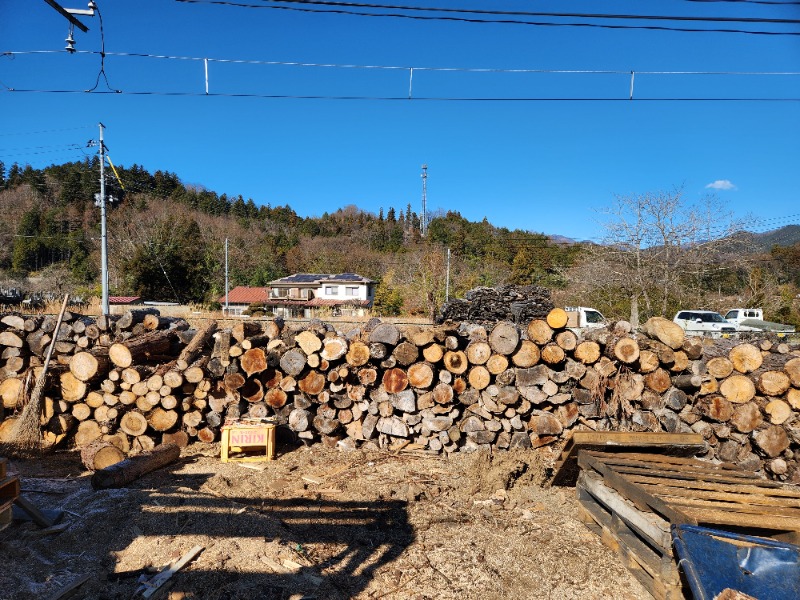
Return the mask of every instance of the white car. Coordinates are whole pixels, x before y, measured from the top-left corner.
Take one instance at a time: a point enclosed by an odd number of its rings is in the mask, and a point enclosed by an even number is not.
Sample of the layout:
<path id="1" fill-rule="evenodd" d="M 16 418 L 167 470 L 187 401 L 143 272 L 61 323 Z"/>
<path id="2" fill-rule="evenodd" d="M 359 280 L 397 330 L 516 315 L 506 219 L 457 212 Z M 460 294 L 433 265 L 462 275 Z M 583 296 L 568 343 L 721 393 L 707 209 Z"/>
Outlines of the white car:
<path id="1" fill-rule="evenodd" d="M 684 329 L 688 335 L 694 335 L 716 337 L 729 337 L 736 333 L 736 326 L 728 321 L 717 312 L 704 310 L 684 310 L 677 313 L 674 318 L 673 321 Z"/>

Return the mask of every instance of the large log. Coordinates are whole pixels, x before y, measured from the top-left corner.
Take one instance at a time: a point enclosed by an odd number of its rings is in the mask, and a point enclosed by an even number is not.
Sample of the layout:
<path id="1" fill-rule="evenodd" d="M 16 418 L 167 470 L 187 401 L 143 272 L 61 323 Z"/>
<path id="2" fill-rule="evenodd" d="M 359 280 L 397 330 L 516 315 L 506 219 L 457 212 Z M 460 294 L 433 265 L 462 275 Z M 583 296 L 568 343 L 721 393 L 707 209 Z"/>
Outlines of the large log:
<path id="1" fill-rule="evenodd" d="M 458 375 L 465 373 L 469 365 L 466 355 L 463 351 L 449 351 L 444 354 L 443 360 L 445 367 L 451 373 Z"/>
<path id="2" fill-rule="evenodd" d="M 536 319 L 529 322 L 527 329 L 528 339 L 541 346 L 546 344 L 553 338 L 553 330 L 545 320 Z"/>
<path id="3" fill-rule="evenodd" d="M 732 375 L 726 379 L 720 384 L 719 391 L 727 400 L 736 404 L 742 404 L 747 402 L 754 398 L 756 390 L 754 384 L 751 379 L 743 375 Z"/>
<path id="4" fill-rule="evenodd" d="M 632 364 L 636 362 L 640 355 L 640 350 L 636 340 L 628 337 L 623 337 L 614 341 L 610 348 L 606 348 L 608 353 L 610 349 L 610 356 L 626 364 Z"/>
<path id="5" fill-rule="evenodd" d="M 512 354 L 516 349 L 519 343 L 519 333 L 515 324 L 507 321 L 501 321 L 494 326 L 488 338 L 488 342 L 493 352 L 497 354 L 507 356 Z"/>
<path id="6" fill-rule="evenodd" d="M 431 386 L 434 375 L 433 370 L 429 364 L 425 363 L 415 363 L 408 368 L 407 374 L 410 385 L 414 388 L 425 389 Z"/>
<path id="7" fill-rule="evenodd" d="M 767 371 L 759 374 L 755 384 L 760 393 L 770 396 L 780 396 L 787 392 L 791 386 L 791 382 L 789 377 L 784 371 Z"/>
<path id="8" fill-rule="evenodd" d="M 547 324 L 553 329 L 556 330 L 562 329 L 567 326 L 568 320 L 568 313 L 563 309 L 558 307 L 553 309 L 547 314 L 546 320 Z"/>
<path id="9" fill-rule="evenodd" d="M 147 429 L 148 424 L 146 418 L 140 413 L 131 411 L 125 413 L 122 417 L 119 424 L 119 429 L 128 435 L 135 437 L 142 435 Z"/>
<path id="10" fill-rule="evenodd" d="M 587 340 L 579 343 L 574 350 L 574 358 L 584 364 L 593 364 L 597 362 L 601 355 L 601 348 L 597 342 Z"/>
<path id="11" fill-rule="evenodd" d="M 127 311 L 117 320 L 116 325 L 117 329 L 122 330 L 132 329 L 136 325 L 143 322 L 145 317 L 148 315 L 159 315 L 160 313 L 156 308 L 143 308 L 141 309 L 132 309 Z"/>
<path id="12" fill-rule="evenodd" d="M 346 357 L 346 362 L 353 367 L 359 367 L 364 365 L 370 360 L 370 351 L 369 346 L 359 341 L 355 341 L 350 344 Z"/>
<path id="13" fill-rule="evenodd" d="M 93 489 L 100 489 L 122 487 L 134 481 L 145 474 L 168 465 L 178 460 L 180 456 L 180 447 L 173 444 L 163 444 L 158 446 L 151 451 L 125 460 L 109 467 L 96 471 L 91 480 Z"/>
<path id="14" fill-rule="evenodd" d="M 719 356 L 721 357 L 714 357 L 707 361 L 706 368 L 709 374 L 716 379 L 723 379 L 731 375 L 734 369 L 733 364 L 727 357 Z"/>
<path id="15" fill-rule="evenodd" d="M 662 317 L 651 317 L 645 324 L 641 326 L 641 330 L 650 337 L 658 340 L 669 347 L 675 350 L 681 348 L 685 340 L 685 332 L 680 326 L 673 322 Z"/>
<path id="16" fill-rule="evenodd" d="M 125 459 L 125 454 L 117 447 L 111 443 L 102 439 L 98 439 L 81 449 L 81 460 L 84 466 L 91 471 L 96 471 L 121 462 Z"/>
<path id="17" fill-rule="evenodd" d="M 113 344 L 109 349 L 109 358 L 117 367 L 126 368 L 137 363 L 144 362 L 151 356 L 165 354 L 169 350 L 172 340 L 176 335 L 175 330 L 163 330 L 151 332 L 129 339 L 124 342 Z"/>
<path id="18" fill-rule="evenodd" d="M 386 391 L 390 394 L 398 393 L 407 388 L 409 381 L 405 371 L 399 368 L 385 370 L 382 380 L 383 385 Z"/>
<path id="19" fill-rule="evenodd" d="M 758 348 L 750 344 L 741 344 L 732 348 L 729 353 L 728 357 L 736 370 L 741 373 L 749 373 L 756 370 L 762 365 L 763 359 L 761 352 Z"/>
<path id="20" fill-rule="evenodd" d="M 512 362 L 516 367 L 525 368 L 531 367 L 537 364 L 541 357 L 541 350 L 532 340 L 522 340 L 517 350 L 512 356 Z"/>
<path id="21" fill-rule="evenodd" d="M 217 323 L 214 319 L 207 322 L 204 326 L 197 331 L 192 339 L 181 352 L 177 360 L 176 366 L 180 370 L 185 370 L 193 363 L 202 352 L 208 342 L 216 331 L 217 327 Z"/>
<path id="22" fill-rule="evenodd" d="M 283 354 L 280 359 L 280 366 L 285 373 L 293 377 L 298 375 L 302 372 L 306 365 L 306 356 L 298 349 L 292 349 Z"/>
<path id="23" fill-rule="evenodd" d="M 259 347 L 247 350 L 241 357 L 240 362 L 241 368 L 247 375 L 249 377 L 256 373 L 264 372 L 268 367 L 266 355 L 263 349 Z"/>
<path id="24" fill-rule="evenodd" d="M 798 358 L 794 358 L 785 363 L 784 370 L 789 377 L 793 386 L 800 389 L 800 357 Z"/>

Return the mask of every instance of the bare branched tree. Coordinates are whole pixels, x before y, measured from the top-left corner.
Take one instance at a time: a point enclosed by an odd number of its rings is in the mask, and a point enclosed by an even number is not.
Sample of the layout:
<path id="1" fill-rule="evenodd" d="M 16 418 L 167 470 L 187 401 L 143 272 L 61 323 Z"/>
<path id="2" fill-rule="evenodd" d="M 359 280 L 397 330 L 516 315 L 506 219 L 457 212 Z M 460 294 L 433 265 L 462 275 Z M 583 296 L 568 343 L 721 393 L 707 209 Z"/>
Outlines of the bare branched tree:
<path id="1" fill-rule="evenodd" d="M 682 189 L 617 197 L 614 204 L 603 211 L 605 215 L 603 243 L 587 253 L 587 261 L 571 273 L 573 281 L 593 290 L 600 288 L 624 295 L 629 303 L 631 323 L 638 324 L 640 301 L 645 316 L 666 315 L 671 307 L 696 298 L 696 291 L 707 285 L 711 274 L 720 268 L 721 261 L 733 243 L 741 243 L 733 234 L 741 228 L 719 206 L 715 198 L 707 197 L 696 203 L 687 202 Z"/>

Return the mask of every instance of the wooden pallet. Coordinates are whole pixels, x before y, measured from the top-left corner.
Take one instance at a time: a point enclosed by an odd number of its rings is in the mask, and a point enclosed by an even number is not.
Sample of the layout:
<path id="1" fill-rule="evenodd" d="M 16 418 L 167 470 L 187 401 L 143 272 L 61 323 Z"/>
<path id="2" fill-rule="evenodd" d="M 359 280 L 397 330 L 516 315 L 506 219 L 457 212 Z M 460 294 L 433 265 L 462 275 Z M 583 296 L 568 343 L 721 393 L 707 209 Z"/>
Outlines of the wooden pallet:
<path id="1" fill-rule="evenodd" d="M 7 460 L 4 458 L 0 458 L 0 531 L 8 526 L 12 520 L 12 513 L 13 505 L 20 493 L 20 484 L 17 476 L 7 476 Z"/>
<path id="2" fill-rule="evenodd" d="M 791 541 L 800 533 L 800 488 L 758 478 L 729 464 L 715 464 L 694 459 L 633 453 L 611 454 L 581 450 L 577 461 L 582 470 L 598 474 L 607 486 L 614 489 L 641 510 L 651 512 L 674 524 L 691 524 Z"/>
<path id="3" fill-rule="evenodd" d="M 598 476 L 581 472 L 576 486 L 580 515 L 587 527 L 599 535 L 602 542 L 618 556 L 621 562 L 651 594 L 657 600 L 682 600 L 689 595 L 684 593 L 684 587 L 672 549 L 668 525 L 631 506 L 612 489 L 606 487 Z"/>
<path id="4" fill-rule="evenodd" d="M 652 595 L 660 600 L 678 599 L 692 595 L 682 582 L 672 546 L 671 525 L 688 524 L 797 542 L 800 537 L 800 489 L 758 478 L 729 464 L 715 464 L 688 458 L 638 453 L 612 453 L 580 450 L 576 461 L 581 470 L 575 487 L 583 520 L 621 560 Z"/>
<path id="5" fill-rule="evenodd" d="M 690 457 L 705 451 L 707 446 L 701 435 L 692 433 L 640 432 L 610 432 L 576 431 L 568 439 L 556 464 L 552 485 L 559 486 L 574 486 L 578 477 L 579 468 L 577 458 L 579 450 L 587 450 L 613 452 L 644 452 L 675 456 Z"/>

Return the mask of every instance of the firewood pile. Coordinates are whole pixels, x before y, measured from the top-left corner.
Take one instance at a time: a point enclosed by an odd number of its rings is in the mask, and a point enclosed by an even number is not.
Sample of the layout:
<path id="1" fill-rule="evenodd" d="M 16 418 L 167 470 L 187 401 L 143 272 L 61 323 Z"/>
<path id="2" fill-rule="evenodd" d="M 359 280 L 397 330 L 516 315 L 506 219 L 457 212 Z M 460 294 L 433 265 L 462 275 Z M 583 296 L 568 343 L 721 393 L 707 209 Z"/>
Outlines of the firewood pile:
<path id="1" fill-rule="evenodd" d="M 534 285 L 524 286 L 506 285 L 494 288 L 488 287 L 478 287 L 467 292 L 464 299 L 454 299 L 445 304 L 437 318 L 437 323 L 450 322 L 468 322 L 486 324 L 493 324 L 499 321 L 512 321 L 521 325 L 535 319 L 543 319 L 554 307 L 549 289 Z"/>
<path id="2" fill-rule="evenodd" d="M 82 447 L 90 457 L 102 456 L 102 447 L 112 445 L 125 455 L 152 449 L 157 443 L 215 442 L 226 418 L 275 416 L 302 441 L 347 449 L 362 446 L 442 452 L 539 447 L 560 442 L 572 429 L 689 432 L 701 433 L 708 445 L 707 458 L 721 460 L 783 480 L 800 482 L 800 349 L 795 345 L 766 340 L 744 343 L 684 337 L 683 331 L 669 320 L 653 318 L 635 333 L 625 321 L 578 336 L 566 327 L 566 312 L 557 308 L 520 326 L 507 319 L 488 326 L 465 322 L 404 329 L 374 320 L 343 335 L 319 320 L 296 332 L 277 321 L 243 321 L 223 330 L 212 320 L 195 330 L 182 320 L 166 319 L 150 311 L 132 311 L 120 317 L 89 318 L 70 314 L 59 332 L 54 333 L 50 318 L 7 315 L 0 319 L 0 394 L 8 417 L 0 425 L 0 441 L 5 441 L 49 341 L 56 335 L 56 351 L 41 424 L 46 443 Z"/>

